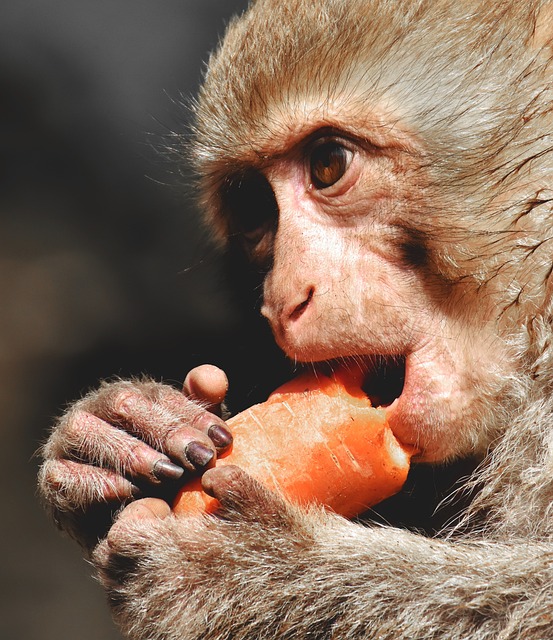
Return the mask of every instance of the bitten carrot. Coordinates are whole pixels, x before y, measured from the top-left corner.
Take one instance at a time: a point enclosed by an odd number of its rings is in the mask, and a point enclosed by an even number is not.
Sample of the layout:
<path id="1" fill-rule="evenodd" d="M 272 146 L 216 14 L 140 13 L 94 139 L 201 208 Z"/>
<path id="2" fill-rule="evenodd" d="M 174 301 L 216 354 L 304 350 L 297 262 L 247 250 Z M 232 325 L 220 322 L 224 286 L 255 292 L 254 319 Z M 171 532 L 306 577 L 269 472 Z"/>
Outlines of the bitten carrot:
<path id="1" fill-rule="evenodd" d="M 352 517 L 399 491 L 406 479 L 413 450 L 399 444 L 387 424 L 384 411 L 373 408 L 362 390 L 360 377 L 344 369 L 330 377 L 320 374 L 304 374 L 276 389 L 265 402 L 255 405 L 230 419 L 228 423 L 234 435 L 233 448 L 216 459 L 216 466 L 232 463 L 241 467 L 269 488 L 278 489 L 297 504 L 318 503 L 346 517 Z M 219 503 L 201 490 L 201 482 L 198 477 L 182 487 L 172 507 L 177 514 L 185 514 L 215 511 Z"/>

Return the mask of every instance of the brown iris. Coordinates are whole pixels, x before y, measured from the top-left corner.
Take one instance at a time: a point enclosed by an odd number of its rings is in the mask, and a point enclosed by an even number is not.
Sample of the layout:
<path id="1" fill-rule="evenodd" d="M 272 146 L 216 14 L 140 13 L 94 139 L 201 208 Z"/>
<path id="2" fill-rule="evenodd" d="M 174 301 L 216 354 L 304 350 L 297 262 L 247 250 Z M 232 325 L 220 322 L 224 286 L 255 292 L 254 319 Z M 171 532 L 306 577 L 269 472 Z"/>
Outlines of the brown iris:
<path id="1" fill-rule="evenodd" d="M 309 160 L 310 164 L 310 179 L 313 185 L 317 189 L 325 189 L 335 184 L 343 177 L 347 170 L 351 160 L 352 155 L 351 151 L 335 141 L 328 140 L 321 142 L 312 148 Z"/>

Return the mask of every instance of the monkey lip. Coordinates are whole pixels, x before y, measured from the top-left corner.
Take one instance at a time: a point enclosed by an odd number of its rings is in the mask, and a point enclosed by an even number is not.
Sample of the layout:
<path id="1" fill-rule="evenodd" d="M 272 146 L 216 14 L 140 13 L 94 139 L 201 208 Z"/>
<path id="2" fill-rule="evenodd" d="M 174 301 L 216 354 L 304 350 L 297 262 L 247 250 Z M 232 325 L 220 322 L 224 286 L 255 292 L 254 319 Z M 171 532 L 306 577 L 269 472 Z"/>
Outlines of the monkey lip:
<path id="1" fill-rule="evenodd" d="M 408 371 L 412 372 L 407 356 L 403 355 L 395 356 L 379 356 L 364 357 L 363 378 L 362 389 L 370 399 L 372 405 L 385 411 L 388 423 L 397 440 L 405 447 L 411 447 L 414 455 L 420 454 L 419 439 L 411 429 L 410 420 L 405 421 L 404 407 L 412 404 L 411 394 L 413 382 L 412 375 L 407 375 Z M 405 378 L 409 377 L 408 383 Z"/>
<path id="2" fill-rule="evenodd" d="M 368 397 L 374 407 L 389 408 L 396 404 L 404 388 L 406 367 L 406 357 L 402 355 L 397 356 L 377 355 L 365 355 L 348 357 L 338 360 L 332 360 L 320 365 L 320 368 L 328 373 L 341 368 L 345 368 L 356 374 L 359 372 L 362 382 L 361 388 Z"/>

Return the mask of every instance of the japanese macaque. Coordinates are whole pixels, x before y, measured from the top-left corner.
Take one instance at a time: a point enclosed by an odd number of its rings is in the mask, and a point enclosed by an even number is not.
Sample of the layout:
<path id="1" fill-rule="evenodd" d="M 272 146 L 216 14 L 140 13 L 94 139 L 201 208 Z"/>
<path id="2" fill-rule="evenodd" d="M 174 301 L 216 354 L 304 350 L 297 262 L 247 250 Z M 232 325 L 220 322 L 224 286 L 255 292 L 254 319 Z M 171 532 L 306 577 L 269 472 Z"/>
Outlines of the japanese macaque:
<path id="1" fill-rule="evenodd" d="M 265 272 L 262 308 L 278 344 L 292 361 L 327 367 L 342 361 L 365 372 L 367 393 L 380 397 L 397 438 L 420 449 L 419 463 L 436 463 L 480 455 L 482 463 L 468 484 L 476 495 L 455 526 L 434 537 L 391 526 L 352 522 L 318 508 L 301 508 L 266 490 L 237 467 L 210 468 L 203 476 L 204 489 L 220 499 L 223 510 L 211 517 L 175 517 L 164 499 L 177 480 L 206 467 L 232 440 L 218 409 L 228 386 L 224 372 L 208 365 L 190 372 L 181 391 L 149 381 L 107 384 L 77 403 L 59 422 L 45 448 L 39 486 L 57 521 L 90 551 L 118 623 L 127 637 L 139 640 L 313 638 L 444 639 L 553 639 L 553 97 L 552 82 L 553 3 L 530 0 L 256 0 L 242 17 L 232 22 L 217 52 L 212 56 L 196 106 L 194 159 L 207 218 L 220 239 L 243 246 L 255 267 Z M 386 368 L 387 384 L 378 380 Z"/>

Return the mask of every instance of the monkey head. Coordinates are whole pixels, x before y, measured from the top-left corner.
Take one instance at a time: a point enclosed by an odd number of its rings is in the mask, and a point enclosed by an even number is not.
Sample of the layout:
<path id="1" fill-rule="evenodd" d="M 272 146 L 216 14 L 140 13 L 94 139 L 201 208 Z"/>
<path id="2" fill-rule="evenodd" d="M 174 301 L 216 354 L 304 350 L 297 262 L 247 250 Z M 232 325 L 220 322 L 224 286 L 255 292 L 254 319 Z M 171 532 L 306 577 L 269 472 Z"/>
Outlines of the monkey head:
<path id="1" fill-rule="evenodd" d="M 346 3 L 257 0 L 252 10 L 230 28 L 218 52 L 212 57 L 197 106 L 194 154 L 209 219 L 220 236 L 241 244 L 255 266 L 265 273 L 262 309 L 282 350 L 295 362 L 357 365 L 366 372 L 366 391 L 386 408 L 391 426 L 400 440 L 419 447 L 423 461 L 438 461 L 483 451 L 504 428 L 522 396 L 532 392 L 532 385 L 550 383 L 536 363 L 536 334 L 548 335 L 551 262 L 546 239 L 551 229 L 549 141 L 540 136 L 540 127 L 550 116 L 548 107 L 535 99 L 546 90 L 536 60 L 543 52 L 529 45 L 534 28 L 529 12 L 513 6 L 501 9 L 519 14 L 501 24 L 517 24 L 524 37 L 509 39 L 497 28 L 496 5 L 478 13 L 478 30 L 464 9 L 449 8 L 447 27 L 436 20 L 436 7 L 410 2 L 381 3 L 375 14 L 362 10 L 362 0 Z M 455 48 L 444 35 L 444 27 L 458 32 Z M 425 31 L 425 49 L 415 44 L 421 30 Z M 485 27 L 491 35 L 484 43 L 477 39 Z M 416 12 L 416 30 L 404 29 Z M 283 11 L 290 30 L 279 29 Z"/>

